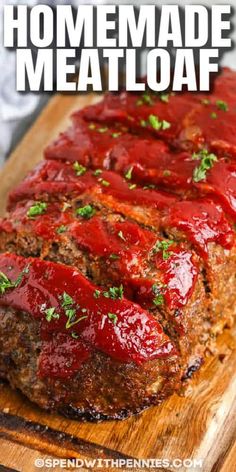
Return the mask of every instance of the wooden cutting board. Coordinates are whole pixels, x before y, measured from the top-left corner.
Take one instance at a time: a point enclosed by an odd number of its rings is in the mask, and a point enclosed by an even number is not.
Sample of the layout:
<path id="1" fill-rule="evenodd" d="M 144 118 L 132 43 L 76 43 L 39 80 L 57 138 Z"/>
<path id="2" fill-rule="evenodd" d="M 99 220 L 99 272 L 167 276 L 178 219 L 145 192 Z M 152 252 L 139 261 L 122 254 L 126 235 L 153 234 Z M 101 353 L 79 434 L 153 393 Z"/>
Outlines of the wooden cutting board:
<path id="1" fill-rule="evenodd" d="M 25 399 L 19 392 L 11 390 L 6 383 L 0 384 L 0 464 L 19 471 L 30 472 L 38 469 L 33 465 L 36 458 L 56 457 L 89 459 L 93 458 L 120 459 L 136 458 L 143 459 L 151 458 L 168 459 L 203 459 L 203 467 L 190 470 L 207 472 L 236 472 L 236 328 L 230 331 L 226 330 L 218 340 L 218 355 L 208 357 L 204 366 L 191 382 L 182 396 L 174 395 L 158 407 L 150 408 L 143 413 L 121 422 L 106 422 L 95 424 L 72 421 L 55 414 L 47 414 Z M 100 99 L 92 95 L 66 95 L 54 97 L 9 159 L 0 175 L 0 214 L 4 213 L 7 194 L 42 157 L 43 150 L 46 144 L 67 126 L 70 113 L 76 109 Z M 175 469 L 157 468 L 154 470 L 189 470 L 182 468 Z M 50 470 L 45 467 L 40 470 Z M 87 470 L 86 467 L 78 470 Z M 134 470 L 143 470 L 141 467 Z"/>

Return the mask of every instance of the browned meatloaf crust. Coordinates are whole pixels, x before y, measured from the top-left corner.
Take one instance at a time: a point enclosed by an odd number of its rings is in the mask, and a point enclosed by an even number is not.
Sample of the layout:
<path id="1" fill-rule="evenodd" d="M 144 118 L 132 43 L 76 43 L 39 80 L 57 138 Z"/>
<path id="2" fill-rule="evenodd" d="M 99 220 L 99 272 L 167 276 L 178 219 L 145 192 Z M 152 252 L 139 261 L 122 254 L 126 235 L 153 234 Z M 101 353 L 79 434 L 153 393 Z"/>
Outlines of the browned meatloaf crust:
<path id="1" fill-rule="evenodd" d="M 152 404 L 157 404 L 180 387 L 181 380 L 191 376 L 202 364 L 206 352 L 217 334 L 232 324 L 235 313 L 236 246 L 234 225 L 236 221 L 234 203 L 236 189 L 234 155 L 222 156 L 222 145 L 218 157 L 215 143 L 213 155 L 208 149 L 207 143 L 193 155 L 182 149 L 184 144 L 175 138 L 173 150 L 170 143 L 171 123 L 158 135 L 160 142 L 148 127 L 156 122 L 159 101 L 163 110 L 163 102 L 153 96 L 149 101 L 151 118 L 148 126 L 139 126 L 131 120 L 130 129 L 125 116 L 121 120 L 117 110 L 117 99 L 108 98 L 98 108 L 101 113 L 96 124 L 96 106 L 81 112 L 73 120 L 74 131 L 70 129 L 45 151 L 48 160 L 40 164 L 9 196 L 8 213 L 0 223 L 0 374 L 14 387 L 19 388 L 29 399 L 46 409 L 59 411 L 73 418 L 92 419 L 123 418 Z M 65 266 L 77 271 L 82 285 L 87 281 L 93 288 L 98 308 L 105 298 L 117 304 L 117 310 L 121 310 L 123 303 L 128 303 L 133 314 L 138 310 L 156 323 L 162 340 L 170 345 L 169 352 L 147 357 L 141 362 L 139 358 L 129 356 L 129 336 L 126 340 L 125 356 L 121 357 L 115 350 L 110 355 L 109 346 L 102 343 L 102 329 L 98 343 L 86 337 L 82 316 L 77 333 L 56 327 L 53 333 L 53 318 L 67 316 L 67 311 L 58 314 L 55 305 L 50 305 L 50 318 L 42 319 L 26 306 L 15 301 L 28 286 L 27 275 L 20 275 L 19 287 L 11 277 L 11 270 L 19 277 L 18 267 L 34 266 L 35 257 L 46 271 L 49 266 L 63 272 Z M 156 153 L 142 157 L 143 180 L 140 173 L 135 171 L 135 141 L 148 151 L 150 144 Z M 90 354 L 74 368 L 74 350 L 80 341 L 85 344 Z M 176 168 L 172 181 L 169 171 L 159 168 L 158 151 L 166 162 L 173 161 Z M 112 308 L 108 321 L 115 331 L 122 325 L 118 315 Z M 217 186 L 217 171 L 229 182 L 228 190 L 224 195 L 224 184 Z M 195 94 L 193 99 L 189 97 L 189 105 L 195 109 L 197 100 L 203 104 L 203 97 Z M 106 102 L 111 108 L 116 121 L 111 125 L 107 117 Z M 134 101 L 131 94 L 124 102 L 132 116 Z M 186 95 L 178 97 L 178 106 L 186 110 Z M 110 156 L 115 155 L 116 165 L 107 164 L 108 149 Z M 45 352 L 50 353 L 47 368 L 45 368 Z M 139 355 L 142 350 L 142 335 L 139 334 Z M 175 105 L 170 101 L 170 120 Z M 44 336 L 48 326 L 50 340 Z M 60 354 L 60 368 L 55 368 Z M 232 90 L 227 98 L 230 107 Z M 117 342 L 125 343 L 121 336 Z M 68 356 L 72 352 L 73 362 Z"/>

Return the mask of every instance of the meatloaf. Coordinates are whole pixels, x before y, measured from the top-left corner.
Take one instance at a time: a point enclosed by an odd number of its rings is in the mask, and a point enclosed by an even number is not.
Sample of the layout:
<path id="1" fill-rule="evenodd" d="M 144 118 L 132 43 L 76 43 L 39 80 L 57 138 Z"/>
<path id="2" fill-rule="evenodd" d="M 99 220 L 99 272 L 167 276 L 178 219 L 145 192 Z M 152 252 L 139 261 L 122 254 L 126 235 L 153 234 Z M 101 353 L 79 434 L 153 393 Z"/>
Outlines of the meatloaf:
<path id="1" fill-rule="evenodd" d="M 235 228 L 236 216 L 236 185 L 235 134 L 232 129 L 236 116 L 235 102 L 236 96 L 235 73 L 227 69 L 217 78 L 211 94 L 138 94 L 131 93 L 107 94 L 101 102 L 73 114 L 71 126 L 45 149 L 45 158 L 9 195 L 6 217 L 0 219 L 0 374 L 29 398 L 45 409 L 58 411 L 73 418 L 96 420 L 124 418 L 164 399 L 174 392 L 200 367 L 216 336 L 233 323 L 235 314 L 236 262 Z"/>

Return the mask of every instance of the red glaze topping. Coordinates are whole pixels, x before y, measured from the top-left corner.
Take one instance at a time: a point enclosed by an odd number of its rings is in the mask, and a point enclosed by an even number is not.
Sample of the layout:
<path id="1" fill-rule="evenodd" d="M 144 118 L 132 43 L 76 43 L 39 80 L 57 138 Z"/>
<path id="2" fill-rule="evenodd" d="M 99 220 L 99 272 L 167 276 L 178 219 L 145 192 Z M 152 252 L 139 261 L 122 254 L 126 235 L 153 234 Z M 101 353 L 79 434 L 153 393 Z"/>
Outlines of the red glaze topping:
<path id="1" fill-rule="evenodd" d="M 236 192 L 236 182 L 235 178 L 236 170 L 236 166 L 235 162 L 229 163 L 222 159 L 215 162 L 211 170 L 207 171 L 206 176 L 201 182 L 197 183 L 193 180 L 194 169 L 200 165 L 201 160 L 196 159 L 188 152 L 171 152 L 167 145 L 158 140 L 132 135 L 119 135 L 116 139 L 110 138 L 111 131 L 106 127 L 104 132 L 100 133 L 95 129 L 89 130 L 80 119 L 74 128 L 76 134 L 76 130 L 81 128 L 81 139 L 77 142 L 76 151 L 70 152 L 70 158 L 83 164 L 85 160 L 83 140 L 90 143 L 89 157 L 90 167 L 110 168 L 124 175 L 131 172 L 132 182 L 138 182 L 141 184 L 148 184 L 157 185 L 177 193 L 182 193 L 187 191 L 190 196 L 192 195 L 202 196 L 209 193 L 213 197 L 221 204 L 225 211 L 235 218 L 236 214 L 235 198 Z M 50 157 L 60 155 L 60 138 L 55 145 L 55 154 L 52 145 L 50 151 Z M 67 153 L 64 145 L 63 147 L 63 155 L 68 156 L 71 144 L 69 144 Z M 228 112 L 219 110 L 221 113 L 228 114 Z M 73 134 L 72 129 L 71 132 L 71 141 Z M 112 143 L 109 142 L 113 139 Z"/>
<path id="2" fill-rule="evenodd" d="M 223 101 L 223 105 L 216 105 L 222 103 L 222 100 L 217 100 L 214 96 L 210 96 L 209 102 L 206 106 L 200 105 L 192 109 L 186 116 L 184 120 L 181 132 L 179 137 L 181 146 L 187 147 L 189 148 L 208 147 L 219 155 L 231 155 L 236 156 L 236 135 L 235 130 L 236 116 L 235 97 L 232 104 L 228 102 Z M 218 107 L 223 106 L 223 109 Z M 228 109 L 224 109 L 225 106 Z"/>
<path id="3" fill-rule="evenodd" d="M 107 298 L 101 293 L 98 299 L 94 296 L 98 288 L 81 275 L 75 268 L 63 265 L 31 258 L 27 259 L 10 254 L 0 254 L 0 270 L 9 278 L 11 282 L 15 282 L 21 273 L 21 280 L 12 288 L 7 288 L 0 298 L 0 305 L 9 306 L 20 311 L 24 311 L 41 321 L 41 334 L 45 344 L 40 361 L 40 375 L 58 375 L 58 371 L 64 371 L 64 375 L 70 375 L 78 370 L 79 363 L 85 360 L 91 350 L 97 349 L 122 362 L 134 362 L 138 364 L 157 358 L 167 357 L 174 354 L 175 350 L 168 337 L 164 334 L 160 325 L 152 315 L 135 304 L 125 299 L 115 299 Z M 68 368 L 67 363 L 69 355 L 73 354 Z M 76 339 L 69 337 L 72 335 L 79 338 L 78 344 Z M 47 365 L 46 360 L 48 356 L 52 356 Z M 60 333 L 64 333 L 61 338 Z"/>
<path id="4" fill-rule="evenodd" d="M 167 210 L 167 215 L 163 217 L 161 224 L 164 228 L 168 227 L 177 229 L 184 232 L 192 243 L 197 246 L 202 257 L 207 258 L 207 244 L 210 242 L 214 242 L 221 245 L 226 248 L 231 249 L 234 243 L 234 233 L 232 227 L 226 219 L 220 206 L 215 204 L 209 200 L 195 200 L 191 201 L 186 201 L 178 202 Z"/>

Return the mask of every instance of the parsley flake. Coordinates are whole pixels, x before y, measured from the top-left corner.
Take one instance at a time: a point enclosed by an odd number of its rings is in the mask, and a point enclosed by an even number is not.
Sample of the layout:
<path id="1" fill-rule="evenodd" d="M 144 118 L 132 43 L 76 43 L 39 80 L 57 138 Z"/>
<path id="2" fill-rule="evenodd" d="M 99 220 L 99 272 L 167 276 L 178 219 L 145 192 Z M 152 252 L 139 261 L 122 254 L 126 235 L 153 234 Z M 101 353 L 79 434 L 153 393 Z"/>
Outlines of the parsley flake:
<path id="1" fill-rule="evenodd" d="M 159 120 L 159 119 L 156 115 L 150 114 L 148 120 L 149 120 L 149 124 L 151 125 L 153 129 L 158 130 L 165 130 L 169 128 L 170 128 L 171 124 L 168 121 L 164 120 Z"/>
<path id="2" fill-rule="evenodd" d="M 102 128 L 98 128 L 98 132 L 101 133 L 105 133 L 108 129 L 108 127 L 100 127 Z"/>
<path id="3" fill-rule="evenodd" d="M 46 321 L 50 322 L 54 319 L 59 319 L 60 317 L 60 315 L 54 311 L 57 309 L 54 307 L 52 307 L 44 310 Z"/>
<path id="4" fill-rule="evenodd" d="M 82 176 L 87 170 L 85 166 L 84 168 L 84 166 L 80 164 L 76 161 L 73 165 L 73 169 L 74 169 L 77 176 Z"/>
<path id="5" fill-rule="evenodd" d="M 120 287 L 110 287 L 107 292 L 103 292 L 103 296 L 107 298 L 114 299 L 112 300 L 121 299 L 123 298 L 124 289 L 123 291 L 123 285 L 118 286 Z"/>
<path id="6" fill-rule="evenodd" d="M 163 260 L 166 260 L 173 254 L 172 251 L 168 251 L 169 247 L 175 242 L 172 240 L 164 240 L 160 241 L 157 241 L 152 250 L 152 253 L 155 254 L 160 251 L 162 251 L 162 256 Z"/>
<path id="7" fill-rule="evenodd" d="M 205 179 L 207 171 L 213 167 L 214 163 L 218 161 L 218 159 L 216 155 L 212 153 L 209 154 L 207 150 L 203 149 L 198 153 L 194 153 L 192 156 L 193 159 L 201 159 L 200 165 L 195 168 L 193 172 L 193 181 L 197 183 L 198 182 Z"/>
<path id="8" fill-rule="evenodd" d="M 24 275 L 29 273 L 29 266 L 30 265 L 26 266 L 18 276 L 15 282 L 11 281 L 3 272 L 0 272 L 0 294 L 2 295 L 7 291 L 5 290 L 10 289 L 17 288 L 20 284 L 22 280 Z"/>
<path id="9" fill-rule="evenodd" d="M 62 295 L 62 297 L 63 301 L 61 305 L 63 309 L 64 308 L 67 307 L 73 304 L 74 302 L 73 298 L 67 293 L 65 291 Z"/>
<path id="10" fill-rule="evenodd" d="M 227 103 L 221 100 L 217 100 L 216 103 L 217 106 L 219 110 L 226 111 L 224 112 L 228 111 L 229 108 Z"/>
<path id="11" fill-rule="evenodd" d="M 45 213 L 45 212 L 47 208 L 47 203 L 37 201 L 39 202 L 35 202 L 35 204 L 31 206 L 27 212 L 27 216 L 30 218 L 34 218 L 34 217 L 42 214 Z"/>
<path id="12" fill-rule="evenodd" d="M 100 297 L 101 291 L 97 289 L 96 289 L 93 294 L 94 298 L 99 298 Z"/>
<path id="13" fill-rule="evenodd" d="M 162 102 L 166 103 L 170 102 L 169 101 L 170 94 L 166 93 L 168 94 L 161 94 L 159 97 Z"/>
<path id="14" fill-rule="evenodd" d="M 66 232 L 68 228 L 66 227 L 68 226 L 62 225 L 58 227 L 56 231 L 58 234 L 61 234 Z"/>
<path id="15" fill-rule="evenodd" d="M 85 219 L 89 219 L 93 216 L 95 215 L 96 211 L 92 206 L 88 204 L 83 207 L 79 208 L 76 210 L 76 214 L 80 216 Z"/>
<path id="16" fill-rule="evenodd" d="M 112 260 L 116 260 L 120 259 L 120 256 L 116 254 L 112 254 L 108 257 Z"/>
<path id="17" fill-rule="evenodd" d="M 111 313 L 109 312 L 107 316 L 108 316 L 108 318 L 113 322 L 111 323 L 116 324 L 118 319 L 117 315 L 113 313 Z"/>
<path id="18" fill-rule="evenodd" d="M 131 167 L 127 170 L 125 174 L 125 178 L 128 180 L 131 180 L 132 176 L 133 168 L 133 166 Z"/>
<path id="19" fill-rule="evenodd" d="M 96 169 L 93 173 L 94 176 L 99 176 L 102 172 L 102 170 L 100 169 Z"/>

